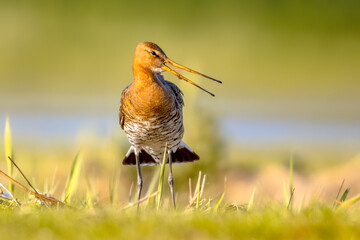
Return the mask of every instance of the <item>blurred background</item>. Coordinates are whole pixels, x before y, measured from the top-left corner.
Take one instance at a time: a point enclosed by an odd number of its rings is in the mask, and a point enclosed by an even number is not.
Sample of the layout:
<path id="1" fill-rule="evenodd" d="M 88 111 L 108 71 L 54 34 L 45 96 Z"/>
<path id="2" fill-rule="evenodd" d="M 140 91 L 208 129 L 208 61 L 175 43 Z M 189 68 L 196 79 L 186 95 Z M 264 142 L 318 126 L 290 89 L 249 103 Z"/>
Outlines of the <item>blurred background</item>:
<path id="1" fill-rule="evenodd" d="M 215 196 L 223 191 L 223 178 L 227 176 L 227 198 L 233 202 L 248 199 L 255 187 L 260 195 L 278 199 L 282 197 L 283 183 L 287 183 L 289 159 L 294 158 L 295 184 L 298 195 L 334 199 L 338 188 L 344 178 L 354 194 L 360 190 L 358 173 L 360 144 L 360 2 L 356 0 L 336 1 L 313 0 L 296 2 L 288 0 L 224 1 L 207 0 L 171 2 L 167 1 L 105 1 L 86 0 L 69 1 L 61 0 L 4 1 L 0 0 L 0 126 L 5 125 L 6 116 L 10 116 L 16 161 L 38 182 L 40 188 L 55 175 L 59 190 L 64 185 L 72 160 L 78 151 L 83 151 L 83 166 L 100 194 L 100 201 L 107 202 L 109 177 L 114 175 L 119 181 L 119 199 L 126 199 L 131 182 L 135 180 L 135 169 L 119 165 L 129 146 L 125 135 L 118 125 L 118 109 L 122 90 L 132 82 L 132 63 L 135 46 L 142 41 L 154 41 L 175 61 L 223 81 L 222 85 L 191 75 L 185 75 L 215 94 L 215 98 L 165 72 L 165 78 L 177 84 L 185 94 L 185 141 L 202 157 L 199 163 L 175 166 L 175 174 L 179 195 L 186 198 L 187 178 L 196 178 L 199 169 L 208 175 L 209 195 Z M 144 167 L 146 180 L 150 180 L 155 168 Z M 5 157 L 0 163 L 1 169 L 6 169 Z M 1 150 L 4 144 L 1 137 L 0 142 Z M 0 136 L 5 133 L 1 126 Z"/>

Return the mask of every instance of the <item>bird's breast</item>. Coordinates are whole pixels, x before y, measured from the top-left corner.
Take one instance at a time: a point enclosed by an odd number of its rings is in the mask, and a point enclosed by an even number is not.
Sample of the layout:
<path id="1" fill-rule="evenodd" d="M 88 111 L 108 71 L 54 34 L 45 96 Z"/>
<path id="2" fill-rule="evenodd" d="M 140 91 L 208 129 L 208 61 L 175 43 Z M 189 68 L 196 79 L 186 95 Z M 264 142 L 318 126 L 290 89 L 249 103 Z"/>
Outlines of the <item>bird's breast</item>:
<path id="1" fill-rule="evenodd" d="M 174 146 L 179 144 L 182 138 L 184 132 L 182 114 L 179 109 L 175 109 L 168 114 L 164 115 L 155 115 L 151 117 L 138 116 L 134 116 L 132 119 L 128 118 L 124 125 L 124 130 L 131 144 L 135 146 L 141 146 L 139 147 L 147 146 L 155 148 L 158 147 L 163 147 L 166 143 Z"/>
<path id="2" fill-rule="evenodd" d="M 127 135 L 130 142 L 134 145 L 143 145 L 144 143 L 157 145 L 172 141 L 171 138 L 182 138 L 183 134 L 183 128 L 182 107 L 176 104 L 175 96 L 169 90 L 166 85 L 158 85 L 136 86 L 129 91 L 124 102 L 122 107 L 125 114 L 124 130 Z"/>

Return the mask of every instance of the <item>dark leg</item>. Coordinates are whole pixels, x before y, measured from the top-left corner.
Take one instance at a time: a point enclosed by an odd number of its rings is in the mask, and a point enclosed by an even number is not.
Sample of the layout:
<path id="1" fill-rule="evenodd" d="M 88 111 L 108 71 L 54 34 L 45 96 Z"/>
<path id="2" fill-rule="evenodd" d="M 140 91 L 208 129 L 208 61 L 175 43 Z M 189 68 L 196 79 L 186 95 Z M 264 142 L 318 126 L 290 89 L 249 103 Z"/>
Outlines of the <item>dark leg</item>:
<path id="1" fill-rule="evenodd" d="M 169 170 L 168 183 L 170 187 L 172 198 L 173 206 L 175 210 L 176 208 L 174 192 L 174 184 L 172 170 L 173 153 L 170 149 L 169 154 Z"/>
<path id="2" fill-rule="evenodd" d="M 140 162 L 139 155 L 139 151 L 138 153 L 135 149 L 136 162 L 137 172 L 137 178 L 138 194 L 137 201 L 141 200 L 140 199 L 143 183 L 142 177 L 141 175 Z M 139 202 L 137 205 L 138 209 L 139 207 Z"/>

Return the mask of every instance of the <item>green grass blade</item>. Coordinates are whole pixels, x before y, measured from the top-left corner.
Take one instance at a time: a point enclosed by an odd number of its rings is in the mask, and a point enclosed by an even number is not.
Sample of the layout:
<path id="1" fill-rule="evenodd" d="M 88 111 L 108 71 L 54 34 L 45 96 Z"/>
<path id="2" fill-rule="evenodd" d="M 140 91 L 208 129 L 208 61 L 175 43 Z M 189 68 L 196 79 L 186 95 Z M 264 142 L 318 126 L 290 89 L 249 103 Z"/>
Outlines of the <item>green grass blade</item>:
<path id="1" fill-rule="evenodd" d="M 81 159 L 80 152 L 79 152 L 74 159 L 69 177 L 68 177 L 65 189 L 64 201 L 69 202 L 70 202 L 78 186 L 80 173 L 81 167 Z"/>
<path id="2" fill-rule="evenodd" d="M 345 201 L 350 190 L 350 188 L 347 188 L 344 192 L 341 198 L 340 197 L 340 202 L 344 202 Z"/>
<path id="3" fill-rule="evenodd" d="M 224 191 L 217 202 L 213 210 L 213 212 L 217 212 L 222 202 L 225 195 L 226 189 L 227 178 L 225 176 L 224 183 Z"/>
<path id="4" fill-rule="evenodd" d="M 335 200 L 339 200 L 338 199 L 339 196 L 345 181 L 345 180 L 344 178 L 341 184 L 338 192 Z"/>
<path id="5" fill-rule="evenodd" d="M 256 191 L 256 188 L 254 188 L 253 192 L 250 199 L 248 203 L 247 210 L 248 211 L 249 211 L 253 208 Z"/>
<path id="6" fill-rule="evenodd" d="M 289 209 L 293 206 L 292 205 L 294 194 L 295 189 L 294 187 L 291 191 L 289 201 L 287 207 L 287 209 Z"/>
<path id="7" fill-rule="evenodd" d="M 338 198 L 340 194 L 344 184 L 345 180 L 344 178 L 341 184 L 335 199 L 333 206 L 334 208 L 338 205 L 337 200 L 338 202 Z"/>
<path id="8" fill-rule="evenodd" d="M 5 129 L 4 143 L 5 151 L 5 158 L 7 162 L 9 176 L 13 178 L 13 165 L 9 159 L 8 160 L 9 155 L 13 160 L 14 158 L 13 153 L 12 134 L 11 130 L 9 117 L 6 118 Z M 10 182 L 9 185 L 9 189 L 8 189 L 12 194 L 14 191 L 14 184 Z"/>
<path id="9" fill-rule="evenodd" d="M 215 212 L 217 212 L 223 200 L 225 193 L 226 192 L 223 192 L 216 204 L 213 210 Z"/>
<path id="10" fill-rule="evenodd" d="M 163 192 L 163 187 L 165 171 L 166 160 L 167 152 L 167 146 L 166 144 L 165 149 L 163 159 L 161 167 L 159 181 L 158 186 L 158 190 L 159 194 L 157 196 L 157 209 L 159 209 L 161 204 L 161 200 Z"/>
<path id="11" fill-rule="evenodd" d="M 360 200 L 360 194 L 357 195 L 353 197 L 348 200 L 341 203 L 338 209 L 340 209 L 353 206 L 354 204 Z M 347 191 L 349 189 L 348 187 Z"/>

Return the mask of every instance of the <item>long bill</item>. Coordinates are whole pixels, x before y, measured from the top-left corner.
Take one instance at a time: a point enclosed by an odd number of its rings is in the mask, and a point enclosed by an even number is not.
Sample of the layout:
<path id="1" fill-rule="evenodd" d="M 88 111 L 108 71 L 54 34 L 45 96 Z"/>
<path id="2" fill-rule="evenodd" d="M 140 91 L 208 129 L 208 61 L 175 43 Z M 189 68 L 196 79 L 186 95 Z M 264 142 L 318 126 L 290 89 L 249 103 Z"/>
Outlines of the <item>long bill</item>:
<path id="1" fill-rule="evenodd" d="M 191 69 L 181 65 L 167 58 L 165 62 L 170 64 L 174 66 L 189 72 L 192 73 L 199 75 L 214 81 L 219 83 L 223 83 L 222 82 L 218 80 L 206 75 Z"/>
<path id="2" fill-rule="evenodd" d="M 183 76 L 174 70 L 165 65 L 164 64 L 161 68 L 164 70 L 169 72 L 175 75 L 180 79 L 182 79 L 188 82 L 204 91 L 208 93 L 212 96 L 214 97 L 215 95 L 212 93 L 201 87 L 192 81 Z"/>
<path id="3" fill-rule="evenodd" d="M 169 72 L 175 75 L 180 79 L 184 80 L 199 88 L 214 97 L 215 95 L 212 93 L 201 87 L 192 81 L 185 77 L 180 74 L 174 70 L 165 65 L 164 64 L 161 68 L 164 70 Z M 176 63 L 169 59 L 166 59 L 165 63 L 168 63 L 174 66 L 189 72 L 197 74 L 212 80 L 217 82 L 219 83 L 223 83 L 220 81 L 215 79 L 188 68 Z"/>

